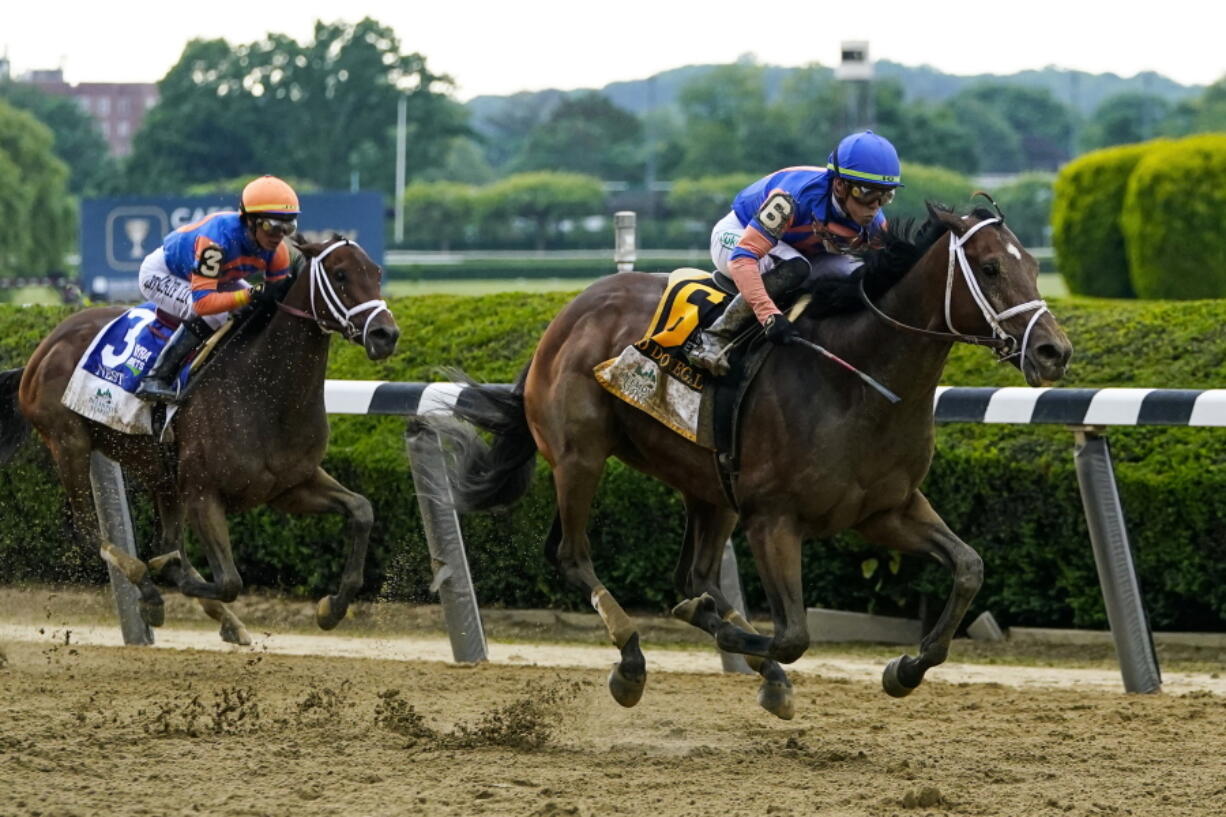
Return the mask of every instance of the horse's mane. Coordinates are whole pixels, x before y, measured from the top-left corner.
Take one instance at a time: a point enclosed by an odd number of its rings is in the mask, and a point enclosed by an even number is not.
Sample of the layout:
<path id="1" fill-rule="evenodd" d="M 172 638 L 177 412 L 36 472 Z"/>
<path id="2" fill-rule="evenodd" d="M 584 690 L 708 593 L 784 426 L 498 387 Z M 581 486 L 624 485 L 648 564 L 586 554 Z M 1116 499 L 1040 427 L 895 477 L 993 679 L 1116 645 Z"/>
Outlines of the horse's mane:
<path id="1" fill-rule="evenodd" d="M 866 308 L 859 294 L 860 283 L 863 279 L 866 294 L 875 301 L 903 278 L 906 274 L 949 228 L 938 218 L 938 213 L 952 214 L 954 208 L 928 201 L 929 216 L 926 220 L 904 219 L 891 223 L 889 229 L 882 234 L 884 244 L 879 248 L 869 250 L 862 256 L 864 263 L 851 276 L 836 278 L 821 278 L 812 283 L 809 290 L 814 296 L 811 306 L 805 311 L 807 315 L 817 317 L 858 312 Z M 981 219 L 997 217 L 995 213 L 979 206 L 971 214 Z"/>

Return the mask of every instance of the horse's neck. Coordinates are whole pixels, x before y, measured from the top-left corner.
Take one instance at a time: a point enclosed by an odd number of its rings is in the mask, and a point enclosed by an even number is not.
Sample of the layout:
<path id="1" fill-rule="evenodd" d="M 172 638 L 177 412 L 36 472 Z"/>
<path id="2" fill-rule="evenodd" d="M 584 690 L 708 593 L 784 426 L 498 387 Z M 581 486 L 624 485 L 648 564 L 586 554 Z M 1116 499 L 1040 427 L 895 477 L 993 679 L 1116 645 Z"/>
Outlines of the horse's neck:
<path id="1" fill-rule="evenodd" d="M 321 332 L 313 322 L 278 310 L 266 328 L 246 348 L 245 362 L 253 377 L 271 387 L 261 388 L 261 397 L 266 405 L 278 404 L 279 416 L 318 411 L 317 402 L 321 400 L 326 372 L 330 335 Z M 311 399 L 318 395 L 318 400 Z"/>
<path id="2" fill-rule="evenodd" d="M 888 385 L 908 403 L 928 405 L 940 381 L 952 344 L 948 341 L 920 336 L 888 325 L 869 311 L 856 314 L 856 349 L 864 352 L 865 368 Z M 943 270 L 937 270 L 936 258 L 930 253 L 894 286 L 875 301 L 882 312 L 907 325 L 927 329 L 943 329 Z"/>

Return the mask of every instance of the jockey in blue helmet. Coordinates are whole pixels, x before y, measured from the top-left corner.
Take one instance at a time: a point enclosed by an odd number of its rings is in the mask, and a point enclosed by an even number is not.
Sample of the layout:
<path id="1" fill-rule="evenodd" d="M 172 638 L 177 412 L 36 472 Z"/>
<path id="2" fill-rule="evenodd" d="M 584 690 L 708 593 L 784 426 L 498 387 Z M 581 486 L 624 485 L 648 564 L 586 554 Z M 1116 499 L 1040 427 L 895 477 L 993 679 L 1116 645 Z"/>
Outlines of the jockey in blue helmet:
<path id="1" fill-rule="evenodd" d="M 716 374 L 727 372 L 726 349 L 751 315 L 756 316 L 772 343 L 790 343 L 796 332 L 773 299 L 803 284 L 811 274 L 848 276 L 862 262 L 853 253 L 872 245 L 887 225 L 882 207 L 893 201 L 895 189 L 902 186 L 900 160 L 891 142 L 870 130 L 847 135 L 829 155 L 825 167 L 805 166 L 784 168 L 755 181 L 736 196 L 730 212 L 713 227 L 710 248 L 718 282 L 739 292 L 717 322 L 701 333 L 689 354 L 690 360 Z"/>

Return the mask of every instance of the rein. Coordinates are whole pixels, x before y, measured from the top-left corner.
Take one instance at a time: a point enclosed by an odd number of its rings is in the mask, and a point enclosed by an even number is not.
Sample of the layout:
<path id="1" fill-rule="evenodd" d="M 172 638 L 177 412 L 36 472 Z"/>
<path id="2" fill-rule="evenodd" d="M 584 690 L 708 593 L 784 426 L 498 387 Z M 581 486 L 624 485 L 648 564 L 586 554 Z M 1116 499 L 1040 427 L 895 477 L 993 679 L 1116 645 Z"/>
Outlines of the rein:
<path id="1" fill-rule="evenodd" d="M 358 244 L 347 239 L 339 239 L 326 247 L 322 252 L 310 259 L 310 293 L 309 297 L 310 313 L 278 302 L 276 308 L 291 315 L 313 321 L 324 333 L 339 332 L 348 340 L 355 340 L 360 333 L 363 346 L 371 321 L 381 312 L 390 312 L 384 299 L 373 299 L 347 309 L 335 290 L 324 266 L 323 259 L 338 247 Z M 320 315 L 316 305 L 317 289 L 330 318 L 335 325 L 331 327 Z M 360 331 L 352 319 L 354 315 L 371 309 Z"/>
<path id="2" fill-rule="evenodd" d="M 873 303 L 865 290 L 863 276 L 859 281 L 859 295 L 862 301 L 873 314 L 892 328 L 930 338 L 983 346 L 994 349 L 1002 362 L 1016 356 L 1024 356 L 1032 329 L 1042 315 L 1049 312 L 1045 300 L 1034 300 L 997 312 L 989 302 L 972 272 L 964 248 L 969 239 L 982 227 L 1002 221 L 998 218 L 989 218 L 977 223 L 959 237 L 951 230 L 945 292 L 944 316 L 948 331 L 931 330 L 906 324 L 886 314 Z M 993 332 L 991 336 L 959 333 L 952 324 L 951 309 L 953 286 L 957 269 L 960 270 L 973 299 Z M 1001 321 L 1032 310 L 1036 311 L 1027 324 L 1020 347 L 1015 338 L 1007 333 L 1001 325 Z"/>

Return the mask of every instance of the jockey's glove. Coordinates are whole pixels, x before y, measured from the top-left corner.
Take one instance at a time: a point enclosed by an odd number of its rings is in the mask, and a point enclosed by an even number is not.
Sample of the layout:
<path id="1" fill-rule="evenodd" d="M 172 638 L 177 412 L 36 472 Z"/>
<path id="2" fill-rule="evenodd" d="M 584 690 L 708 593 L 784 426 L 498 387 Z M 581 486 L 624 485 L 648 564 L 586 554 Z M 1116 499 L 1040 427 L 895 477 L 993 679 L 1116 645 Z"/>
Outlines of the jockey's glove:
<path id="1" fill-rule="evenodd" d="M 791 321 L 784 314 L 775 314 L 770 317 L 763 326 L 766 339 L 775 344 L 784 345 L 792 343 L 798 333 Z"/>

